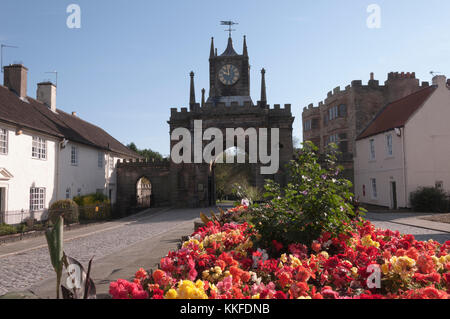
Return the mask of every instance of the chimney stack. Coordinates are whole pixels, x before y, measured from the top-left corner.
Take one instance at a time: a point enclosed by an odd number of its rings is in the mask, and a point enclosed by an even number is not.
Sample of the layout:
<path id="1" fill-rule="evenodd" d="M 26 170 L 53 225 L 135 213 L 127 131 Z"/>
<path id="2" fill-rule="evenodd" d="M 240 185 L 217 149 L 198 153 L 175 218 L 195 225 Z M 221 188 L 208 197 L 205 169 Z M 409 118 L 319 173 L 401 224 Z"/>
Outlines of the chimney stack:
<path id="1" fill-rule="evenodd" d="M 40 82 L 42 83 L 38 83 L 37 90 L 37 100 L 47 105 L 51 111 L 56 112 L 56 86 L 51 82 Z"/>
<path id="2" fill-rule="evenodd" d="M 370 80 L 373 81 L 374 79 L 374 74 L 372 71 L 370 74 Z"/>
<path id="3" fill-rule="evenodd" d="M 446 76 L 442 75 L 436 75 L 438 76 L 434 76 L 432 80 L 433 85 L 436 85 L 440 87 L 445 87 L 447 85 L 446 80 L 447 82 Z"/>
<path id="4" fill-rule="evenodd" d="M 15 93 L 21 98 L 26 98 L 27 94 L 27 75 L 28 69 L 21 64 L 12 64 L 4 67 L 4 86 Z"/>

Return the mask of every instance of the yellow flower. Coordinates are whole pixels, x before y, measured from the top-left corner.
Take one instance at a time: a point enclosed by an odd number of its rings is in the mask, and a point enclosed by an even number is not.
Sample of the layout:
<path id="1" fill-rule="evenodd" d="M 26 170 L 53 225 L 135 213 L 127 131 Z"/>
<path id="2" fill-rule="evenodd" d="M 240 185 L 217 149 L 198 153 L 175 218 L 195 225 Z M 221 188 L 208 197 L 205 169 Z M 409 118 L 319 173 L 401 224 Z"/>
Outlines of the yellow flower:
<path id="1" fill-rule="evenodd" d="M 259 293 L 253 296 L 252 295 L 252 299 L 260 299 L 260 294 Z"/>
<path id="2" fill-rule="evenodd" d="M 301 296 L 298 298 L 296 299 L 312 299 L 310 296 L 304 297 L 305 296 Z"/>
<path id="3" fill-rule="evenodd" d="M 287 255 L 286 254 L 282 254 L 280 258 L 280 261 L 284 263 L 286 263 L 288 259 L 287 260 Z"/>
<path id="4" fill-rule="evenodd" d="M 382 271 L 385 276 L 389 271 L 389 265 L 386 263 L 382 265 L 381 268 Z"/>
<path id="5" fill-rule="evenodd" d="M 372 240 L 371 235 L 367 235 L 361 239 L 361 242 L 364 246 L 369 247 L 373 246 L 374 247 L 378 248 L 380 247 L 380 243 Z"/>
<path id="6" fill-rule="evenodd" d="M 296 257 L 292 255 L 290 255 L 291 262 L 291 266 L 295 268 L 302 265 L 301 261 Z"/>
<path id="7" fill-rule="evenodd" d="M 353 276 L 356 277 L 358 275 L 358 271 L 357 267 L 352 267 L 351 270 Z"/>
<path id="8" fill-rule="evenodd" d="M 166 294 L 165 298 L 168 299 L 177 299 L 177 297 L 178 295 L 176 290 L 174 289 L 169 289 L 169 290 Z"/>
<path id="9" fill-rule="evenodd" d="M 329 258 L 329 254 L 325 251 L 322 251 L 320 254 L 324 257 L 326 258 L 324 259 L 328 259 Z"/>
<path id="10" fill-rule="evenodd" d="M 204 289 L 204 285 L 203 281 L 199 280 L 197 280 L 195 284 L 196 287 L 203 290 Z"/>

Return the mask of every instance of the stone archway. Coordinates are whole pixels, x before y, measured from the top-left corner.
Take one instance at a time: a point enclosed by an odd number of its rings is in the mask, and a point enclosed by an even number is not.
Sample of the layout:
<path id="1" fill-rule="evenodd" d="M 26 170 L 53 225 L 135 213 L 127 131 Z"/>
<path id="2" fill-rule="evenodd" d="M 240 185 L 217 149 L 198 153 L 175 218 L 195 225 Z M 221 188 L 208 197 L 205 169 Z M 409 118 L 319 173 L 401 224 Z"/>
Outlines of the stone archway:
<path id="1" fill-rule="evenodd" d="M 137 205 L 135 205 L 139 208 L 147 208 L 151 207 L 152 201 L 152 186 L 151 182 L 148 178 L 144 176 L 139 179 L 136 184 L 136 201 Z"/>

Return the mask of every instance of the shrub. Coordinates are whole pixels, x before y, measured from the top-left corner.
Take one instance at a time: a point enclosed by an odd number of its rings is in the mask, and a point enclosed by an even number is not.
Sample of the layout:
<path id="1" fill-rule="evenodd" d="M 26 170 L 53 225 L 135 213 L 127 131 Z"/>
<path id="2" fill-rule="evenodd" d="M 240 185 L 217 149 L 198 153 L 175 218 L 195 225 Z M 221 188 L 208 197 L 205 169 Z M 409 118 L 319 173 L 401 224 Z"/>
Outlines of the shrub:
<path id="1" fill-rule="evenodd" d="M 99 193 L 91 194 L 88 195 L 75 197 L 74 200 L 79 206 L 80 214 L 80 219 L 85 220 L 105 220 L 111 218 L 111 204 L 107 196 L 103 194 Z"/>
<path id="2" fill-rule="evenodd" d="M 13 225 L 4 224 L 0 224 L 0 236 L 10 235 L 18 233 L 16 227 L 12 226 Z"/>
<path id="3" fill-rule="evenodd" d="M 54 202 L 49 209 L 48 220 L 54 225 L 57 221 L 59 216 L 63 216 L 65 224 L 71 224 L 79 222 L 79 211 L 77 203 L 70 199 L 66 199 Z"/>
<path id="4" fill-rule="evenodd" d="M 282 189 L 279 184 L 269 180 L 265 186 L 266 192 L 265 197 L 272 199 L 266 204 L 256 205 L 252 208 L 251 221 L 255 226 L 258 233 L 262 236 L 260 244 L 266 247 L 274 240 L 283 243 L 285 247 L 292 243 L 300 243 L 309 244 L 324 232 L 330 232 L 334 237 L 347 231 L 351 219 L 354 215 L 354 208 L 351 203 L 354 195 L 349 191 L 352 185 L 349 181 L 339 177 L 342 168 L 336 164 L 336 147 L 332 146 L 324 157 L 323 162 L 319 162 L 318 149 L 311 142 L 306 142 L 301 152 L 297 155 L 297 159 L 291 162 L 288 167 L 290 174 L 290 182 Z"/>
<path id="5" fill-rule="evenodd" d="M 414 192 L 410 193 L 410 200 L 413 210 L 419 212 L 444 212 L 448 210 L 449 203 L 447 198 L 447 194 L 441 189 L 433 187 L 420 187 Z"/>

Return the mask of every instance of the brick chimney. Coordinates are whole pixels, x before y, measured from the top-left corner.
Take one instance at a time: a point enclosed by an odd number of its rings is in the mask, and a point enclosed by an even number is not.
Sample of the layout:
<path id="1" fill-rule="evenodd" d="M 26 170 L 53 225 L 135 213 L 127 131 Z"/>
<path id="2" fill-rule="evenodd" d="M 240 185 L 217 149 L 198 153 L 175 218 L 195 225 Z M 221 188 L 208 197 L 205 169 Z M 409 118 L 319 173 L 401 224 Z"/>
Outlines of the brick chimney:
<path id="1" fill-rule="evenodd" d="M 51 82 L 42 82 L 37 84 L 37 100 L 45 104 L 54 112 L 56 112 L 56 86 Z"/>
<path id="2" fill-rule="evenodd" d="M 28 69 L 21 64 L 12 64 L 4 67 L 4 86 L 15 93 L 21 98 L 25 98 L 27 95 L 27 75 Z"/>

